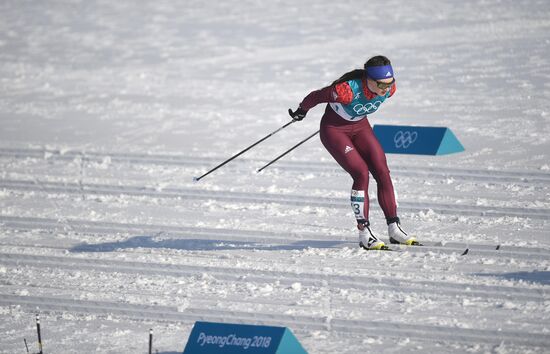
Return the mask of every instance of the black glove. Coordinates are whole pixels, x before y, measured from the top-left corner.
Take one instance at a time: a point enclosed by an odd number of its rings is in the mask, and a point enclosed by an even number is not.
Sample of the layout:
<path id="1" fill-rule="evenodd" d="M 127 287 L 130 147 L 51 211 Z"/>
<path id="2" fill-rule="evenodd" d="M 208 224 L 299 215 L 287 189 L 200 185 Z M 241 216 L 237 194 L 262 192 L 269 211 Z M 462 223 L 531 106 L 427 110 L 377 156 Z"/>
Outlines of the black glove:
<path id="1" fill-rule="evenodd" d="M 288 111 L 289 115 L 291 116 L 293 120 L 300 121 L 306 116 L 307 112 L 300 107 L 299 107 L 293 112 L 290 108 Z"/>

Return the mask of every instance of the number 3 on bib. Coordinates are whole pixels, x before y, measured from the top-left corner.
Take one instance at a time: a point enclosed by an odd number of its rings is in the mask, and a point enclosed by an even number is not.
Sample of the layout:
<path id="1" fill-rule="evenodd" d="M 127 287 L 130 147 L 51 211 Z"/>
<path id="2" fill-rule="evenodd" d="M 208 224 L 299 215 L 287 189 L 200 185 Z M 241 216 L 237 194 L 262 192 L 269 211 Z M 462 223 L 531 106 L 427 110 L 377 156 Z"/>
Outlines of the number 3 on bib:
<path id="1" fill-rule="evenodd" d="M 364 191 L 351 190 L 351 205 L 354 213 L 357 220 L 363 220 L 365 219 L 364 214 L 364 201 L 365 203 Z"/>

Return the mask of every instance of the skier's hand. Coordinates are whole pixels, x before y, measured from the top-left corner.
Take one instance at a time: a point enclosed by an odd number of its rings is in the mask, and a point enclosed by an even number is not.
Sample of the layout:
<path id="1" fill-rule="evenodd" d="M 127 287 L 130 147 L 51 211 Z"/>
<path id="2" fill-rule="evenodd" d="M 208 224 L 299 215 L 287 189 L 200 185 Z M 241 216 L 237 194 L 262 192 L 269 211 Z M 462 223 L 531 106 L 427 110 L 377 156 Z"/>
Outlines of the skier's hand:
<path id="1" fill-rule="evenodd" d="M 300 107 L 299 107 L 293 112 L 290 108 L 288 111 L 289 115 L 291 116 L 293 120 L 298 121 L 300 121 L 306 116 L 307 112 Z"/>

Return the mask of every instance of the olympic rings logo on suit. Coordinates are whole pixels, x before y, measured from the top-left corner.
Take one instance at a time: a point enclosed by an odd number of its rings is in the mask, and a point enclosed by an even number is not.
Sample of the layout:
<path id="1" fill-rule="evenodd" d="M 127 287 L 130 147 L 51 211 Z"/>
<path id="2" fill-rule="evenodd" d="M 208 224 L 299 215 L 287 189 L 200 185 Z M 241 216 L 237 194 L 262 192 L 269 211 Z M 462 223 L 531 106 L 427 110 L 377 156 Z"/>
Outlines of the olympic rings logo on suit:
<path id="1" fill-rule="evenodd" d="M 418 133 L 415 131 L 412 132 L 408 131 L 399 131 L 395 134 L 394 139 L 395 147 L 397 148 L 401 148 L 406 149 L 416 141 L 418 137 Z"/>
<path id="2" fill-rule="evenodd" d="M 353 109 L 356 114 L 361 115 L 362 115 L 374 112 L 378 109 L 382 102 L 383 101 L 376 101 L 372 103 L 370 102 L 369 102 L 363 105 L 364 104 L 359 103 L 353 106 Z"/>

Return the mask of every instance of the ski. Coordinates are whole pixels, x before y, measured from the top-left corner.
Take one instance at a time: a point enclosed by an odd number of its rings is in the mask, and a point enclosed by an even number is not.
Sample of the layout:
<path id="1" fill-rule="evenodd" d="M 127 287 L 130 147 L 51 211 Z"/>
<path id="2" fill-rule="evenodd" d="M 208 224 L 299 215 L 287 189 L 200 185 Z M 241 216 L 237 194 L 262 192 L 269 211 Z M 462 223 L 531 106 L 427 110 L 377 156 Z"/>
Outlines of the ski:
<path id="1" fill-rule="evenodd" d="M 385 246 L 379 250 L 384 251 L 405 252 L 412 249 L 418 249 L 419 252 L 422 247 L 427 251 L 437 251 L 437 248 L 444 249 L 444 246 L 439 243 L 435 243 L 433 244 L 429 242 L 426 244 L 415 241 L 410 244 L 402 244 L 395 242 L 390 241 L 391 247 Z M 462 249 L 456 249 L 462 257 L 463 256 L 469 254 L 470 248 L 467 247 Z M 372 251 L 372 249 L 367 249 L 361 245 L 360 245 L 364 250 Z M 499 250 L 498 246 L 496 249 Z"/>
<path id="2" fill-rule="evenodd" d="M 391 245 L 392 244 L 400 245 L 411 246 L 424 246 L 423 244 L 415 240 L 411 241 L 408 243 L 407 244 L 401 243 L 397 241 L 392 238 L 389 239 Z"/>
<path id="3" fill-rule="evenodd" d="M 439 242 L 434 242 L 428 241 L 423 243 L 416 241 L 414 241 L 409 245 L 389 241 L 390 246 L 385 245 L 379 249 L 369 249 L 365 247 L 359 242 L 359 246 L 366 251 L 385 251 L 404 252 L 408 250 L 416 249 L 419 252 L 421 247 L 426 251 L 432 251 L 436 252 L 438 251 L 455 252 L 462 256 L 471 255 L 473 251 L 479 251 L 486 252 L 495 251 L 502 252 L 502 245 L 499 244 L 495 245 L 473 245 L 451 242 L 447 243 Z"/>
<path id="4" fill-rule="evenodd" d="M 432 247 L 446 249 L 456 249 L 462 256 L 467 255 L 471 253 L 471 251 L 476 252 L 494 252 L 496 251 L 501 252 L 505 252 L 501 244 L 488 244 L 480 245 L 464 243 L 456 242 L 429 242 L 429 241 L 424 244 L 431 249 Z"/>
<path id="5" fill-rule="evenodd" d="M 387 247 L 389 246 L 384 245 L 381 247 L 377 249 L 370 249 L 364 246 L 363 243 L 360 242 L 359 245 L 363 250 L 370 251 L 391 251 L 398 252 L 399 250 L 393 248 Z"/>

